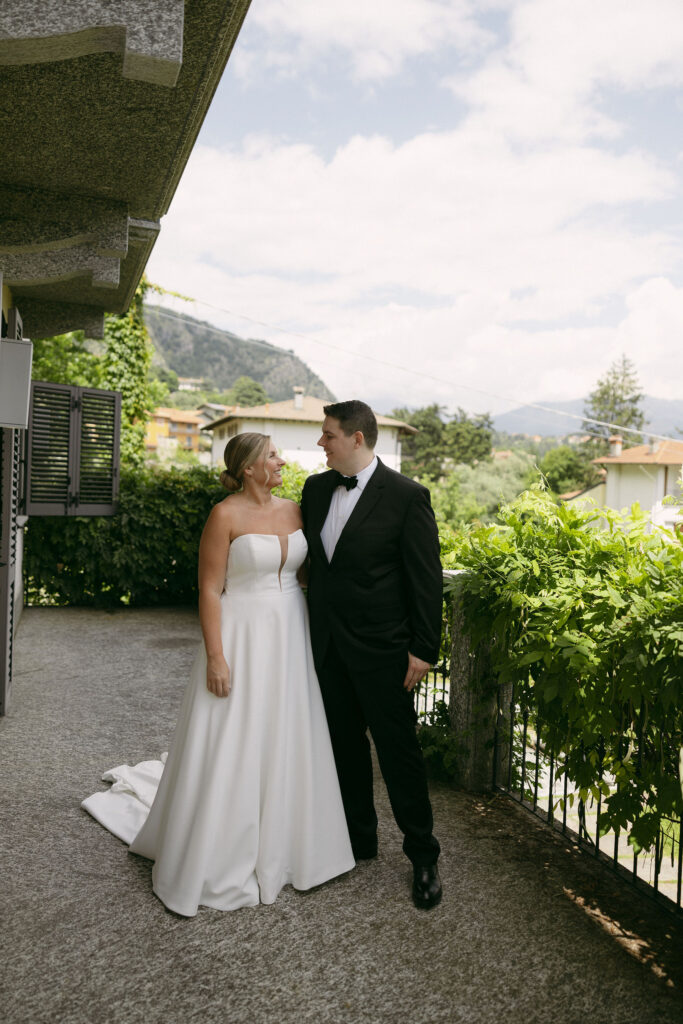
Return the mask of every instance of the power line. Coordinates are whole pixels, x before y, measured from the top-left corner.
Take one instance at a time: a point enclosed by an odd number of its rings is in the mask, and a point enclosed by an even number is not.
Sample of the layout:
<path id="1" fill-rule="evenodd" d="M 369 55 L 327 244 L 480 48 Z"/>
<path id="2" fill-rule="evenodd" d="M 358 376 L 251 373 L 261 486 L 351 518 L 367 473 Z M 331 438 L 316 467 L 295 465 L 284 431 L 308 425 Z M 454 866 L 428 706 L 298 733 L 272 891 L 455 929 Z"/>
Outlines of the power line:
<path id="1" fill-rule="evenodd" d="M 423 371 L 371 355 L 365 352 L 353 352 L 354 356 L 406 373 L 413 377 L 418 376 L 442 384 L 506 402 L 516 406 L 534 409 L 563 418 L 568 418 L 584 423 L 590 423 L 640 437 L 644 434 L 653 439 L 676 442 L 682 440 L 644 430 L 625 426 L 583 415 L 566 412 L 536 403 L 522 400 L 449 380 Z M 349 355 L 349 350 L 329 342 L 240 314 L 228 309 L 200 300 L 191 299 L 192 304 L 200 305 L 271 330 L 279 332 L 334 351 Z M 185 320 L 182 314 L 175 314 L 167 311 L 161 312 L 156 306 L 158 315 L 181 321 Z M 202 325 L 213 332 L 224 336 L 235 337 L 231 332 L 206 324 Z M 259 345 L 271 349 L 276 346 L 253 339 L 239 339 L 253 345 Z"/>

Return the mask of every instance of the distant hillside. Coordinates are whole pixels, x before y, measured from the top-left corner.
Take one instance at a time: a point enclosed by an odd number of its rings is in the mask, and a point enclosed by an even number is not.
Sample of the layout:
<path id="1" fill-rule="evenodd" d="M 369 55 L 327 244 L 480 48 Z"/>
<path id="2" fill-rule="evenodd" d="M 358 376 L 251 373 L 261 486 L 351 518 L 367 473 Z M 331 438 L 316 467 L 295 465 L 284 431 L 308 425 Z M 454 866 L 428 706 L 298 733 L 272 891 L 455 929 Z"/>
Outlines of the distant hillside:
<path id="1" fill-rule="evenodd" d="M 262 384 L 271 399 L 275 401 L 291 398 L 293 386 L 299 385 L 305 388 L 305 393 L 320 398 L 334 400 L 334 396 L 321 379 L 314 374 L 303 361 L 291 352 L 262 341 L 242 338 L 191 317 L 152 304 L 145 307 L 146 324 L 156 351 L 154 362 L 172 370 L 180 376 L 202 378 L 220 391 L 228 390 L 240 376 L 248 376 Z"/>
<path id="2" fill-rule="evenodd" d="M 523 434 L 549 436 L 580 432 L 582 421 L 526 407 L 521 407 L 494 417 L 494 425 L 496 430 L 514 434 Z M 649 429 L 655 433 L 678 437 L 677 428 L 683 431 L 683 399 L 669 400 L 645 396 L 643 406 L 647 423 L 644 433 Z M 540 404 L 559 411 L 582 416 L 586 399 L 576 399 L 562 402 L 551 402 L 539 401 Z"/>

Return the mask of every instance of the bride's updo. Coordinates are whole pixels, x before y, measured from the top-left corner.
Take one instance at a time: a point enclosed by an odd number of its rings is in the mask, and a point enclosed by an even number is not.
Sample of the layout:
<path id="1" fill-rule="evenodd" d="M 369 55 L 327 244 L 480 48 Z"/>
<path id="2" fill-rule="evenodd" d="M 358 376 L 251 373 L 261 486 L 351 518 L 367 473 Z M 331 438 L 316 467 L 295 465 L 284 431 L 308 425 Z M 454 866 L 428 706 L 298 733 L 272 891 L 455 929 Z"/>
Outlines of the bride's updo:
<path id="1" fill-rule="evenodd" d="M 261 433 L 253 432 L 244 432 L 236 435 L 229 440 L 224 451 L 224 460 L 226 468 L 220 475 L 221 484 L 231 493 L 241 490 L 243 486 L 244 470 L 254 464 L 267 448 L 270 442 L 270 437 Z"/>

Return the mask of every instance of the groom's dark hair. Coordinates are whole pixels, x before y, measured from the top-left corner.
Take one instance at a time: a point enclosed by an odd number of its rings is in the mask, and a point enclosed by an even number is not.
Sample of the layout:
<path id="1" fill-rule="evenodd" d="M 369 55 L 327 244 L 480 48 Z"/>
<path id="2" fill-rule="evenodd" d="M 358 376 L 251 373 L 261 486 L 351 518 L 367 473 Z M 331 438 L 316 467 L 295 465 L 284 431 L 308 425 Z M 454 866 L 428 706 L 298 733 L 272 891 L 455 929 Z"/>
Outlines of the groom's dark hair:
<path id="1" fill-rule="evenodd" d="M 374 412 L 367 404 L 359 400 L 351 400 L 343 402 L 339 402 L 323 406 L 325 415 L 338 420 L 344 434 L 348 436 L 357 431 L 362 431 L 366 446 L 371 450 L 375 448 L 378 436 L 378 426 Z"/>

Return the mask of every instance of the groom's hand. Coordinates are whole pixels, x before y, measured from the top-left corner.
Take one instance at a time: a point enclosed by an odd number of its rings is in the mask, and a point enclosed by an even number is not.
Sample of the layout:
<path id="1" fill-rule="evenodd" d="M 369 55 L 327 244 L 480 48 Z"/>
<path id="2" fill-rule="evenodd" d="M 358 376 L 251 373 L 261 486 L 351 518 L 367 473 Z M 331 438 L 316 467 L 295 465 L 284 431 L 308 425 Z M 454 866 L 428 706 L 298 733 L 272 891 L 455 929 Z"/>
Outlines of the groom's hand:
<path id="1" fill-rule="evenodd" d="M 430 664 L 409 653 L 408 656 L 408 667 L 403 685 L 408 691 L 412 691 L 415 687 L 425 676 L 429 670 Z"/>

